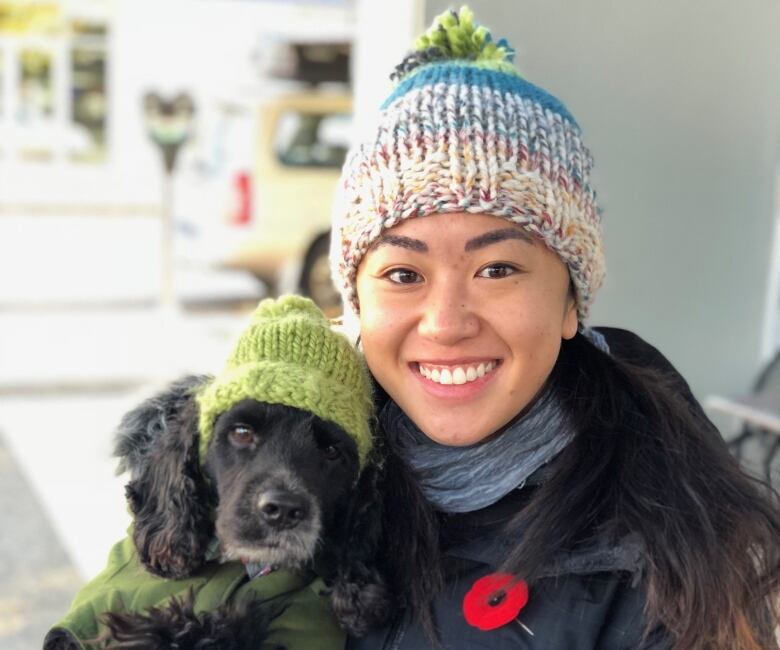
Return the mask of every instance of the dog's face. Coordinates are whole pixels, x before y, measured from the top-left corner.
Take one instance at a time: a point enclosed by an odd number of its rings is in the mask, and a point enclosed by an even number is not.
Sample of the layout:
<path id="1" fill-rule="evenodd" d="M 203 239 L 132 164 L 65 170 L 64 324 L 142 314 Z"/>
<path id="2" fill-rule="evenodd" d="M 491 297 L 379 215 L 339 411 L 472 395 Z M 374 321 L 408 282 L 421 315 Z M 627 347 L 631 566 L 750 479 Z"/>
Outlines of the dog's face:
<path id="1" fill-rule="evenodd" d="M 235 558 L 290 567 L 315 559 L 316 569 L 331 587 L 330 602 L 339 622 L 351 635 L 360 636 L 385 624 L 395 607 L 380 571 L 380 548 L 391 546 L 394 556 L 420 561 L 401 561 L 393 570 L 404 586 L 424 572 L 419 565 L 435 555 L 430 551 L 418 554 L 419 545 L 403 543 L 406 553 L 384 537 L 384 484 L 388 459 L 379 443 L 361 472 L 355 441 L 340 428 L 300 409 L 248 400 L 239 403 L 218 417 L 205 460 L 199 454 L 197 390 L 209 377 L 189 377 L 149 400 L 124 417 L 116 451 L 132 474 L 125 491 L 134 516 L 133 539 L 141 564 L 154 575 L 174 579 L 189 577 L 203 566 L 216 531 L 225 552 Z M 414 500 L 390 509 L 400 514 L 388 530 L 406 541 L 420 528 Z M 388 491 L 398 499 L 415 491 L 397 466 L 388 474 L 403 480 Z"/>
<path id="2" fill-rule="evenodd" d="M 308 412 L 291 407 L 245 399 L 218 417 L 205 463 L 206 472 L 216 489 L 218 497 L 216 529 L 224 554 L 230 558 L 290 567 L 303 564 L 312 559 L 320 541 L 339 513 L 338 508 L 346 503 L 358 477 L 359 463 L 355 441 L 339 427 Z"/>

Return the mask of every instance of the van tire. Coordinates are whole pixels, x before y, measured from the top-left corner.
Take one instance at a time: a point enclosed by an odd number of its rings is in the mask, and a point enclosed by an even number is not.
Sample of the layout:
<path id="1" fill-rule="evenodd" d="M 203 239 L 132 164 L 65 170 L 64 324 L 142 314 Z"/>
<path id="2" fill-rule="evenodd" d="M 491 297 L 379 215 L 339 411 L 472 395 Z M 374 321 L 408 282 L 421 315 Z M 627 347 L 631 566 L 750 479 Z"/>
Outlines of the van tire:
<path id="1" fill-rule="evenodd" d="M 326 232 L 317 236 L 308 249 L 304 258 L 299 284 L 299 290 L 302 295 L 309 297 L 323 310 L 328 317 L 333 317 L 341 314 L 341 301 L 340 296 L 331 279 L 329 259 L 330 233 Z"/>

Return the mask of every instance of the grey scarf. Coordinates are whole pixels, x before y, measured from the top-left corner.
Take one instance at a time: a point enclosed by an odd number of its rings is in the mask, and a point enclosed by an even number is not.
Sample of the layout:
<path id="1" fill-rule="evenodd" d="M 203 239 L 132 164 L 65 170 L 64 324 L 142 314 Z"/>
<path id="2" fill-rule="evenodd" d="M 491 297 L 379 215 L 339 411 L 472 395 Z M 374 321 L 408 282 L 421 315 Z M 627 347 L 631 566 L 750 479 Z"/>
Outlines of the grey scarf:
<path id="1" fill-rule="evenodd" d="M 571 440 L 574 434 L 567 422 L 558 399 L 547 390 L 536 400 L 528 411 L 520 415 L 487 440 L 465 447 L 446 446 L 432 441 L 416 425 L 391 399 L 379 413 L 379 420 L 393 449 L 415 470 L 423 493 L 436 508 L 443 512 L 456 513 L 476 511 L 497 502 L 512 490 L 523 487 L 526 481 L 534 472 L 553 459 Z M 583 333 L 594 345 L 608 353 L 608 347 L 602 335 L 587 328 Z"/>
<path id="2" fill-rule="evenodd" d="M 436 508 L 444 512 L 459 513 L 479 510 L 498 501 L 513 489 L 523 486 L 528 477 L 558 454 L 572 439 L 573 433 L 569 430 L 557 401 L 552 395 L 547 394 L 537 400 L 528 412 L 517 418 L 487 440 L 465 447 L 448 446 L 437 443 L 428 438 L 393 401 L 389 401 L 379 415 L 379 420 L 393 448 L 416 472 L 423 493 Z"/>

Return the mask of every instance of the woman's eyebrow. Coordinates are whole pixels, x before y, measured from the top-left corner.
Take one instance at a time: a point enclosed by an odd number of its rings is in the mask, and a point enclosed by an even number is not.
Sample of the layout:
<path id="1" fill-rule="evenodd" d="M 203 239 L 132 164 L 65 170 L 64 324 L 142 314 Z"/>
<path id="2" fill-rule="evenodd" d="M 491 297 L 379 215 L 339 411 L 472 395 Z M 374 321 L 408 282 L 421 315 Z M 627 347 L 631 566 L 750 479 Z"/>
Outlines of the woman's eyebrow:
<path id="1" fill-rule="evenodd" d="M 464 249 L 465 252 L 473 251 L 495 243 L 509 239 L 517 239 L 525 241 L 529 243 L 533 243 L 533 239 L 530 234 L 517 228 L 504 228 L 486 233 L 477 237 L 471 239 L 466 242 Z"/>
<path id="2" fill-rule="evenodd" d="M 398 235 L 388 234 L 386 233 L 381 235 L 374 243 L 372 248 L 376 249 L 383 245 L 391 245 L 400 247 L 414 251 L 424 253 L 429 251 L 428 247 L 426 243 L 420 240 Z"/>

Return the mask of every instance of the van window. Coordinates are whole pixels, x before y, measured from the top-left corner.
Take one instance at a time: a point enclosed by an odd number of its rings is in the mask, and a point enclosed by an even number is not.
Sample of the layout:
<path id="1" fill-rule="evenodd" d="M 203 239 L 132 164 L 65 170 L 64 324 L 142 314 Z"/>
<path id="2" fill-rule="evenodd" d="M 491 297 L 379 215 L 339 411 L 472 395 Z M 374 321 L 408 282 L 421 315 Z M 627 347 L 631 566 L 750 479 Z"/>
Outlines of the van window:
<path id="1" fill-rule="evenodd" d="M 276 142 L 276 158 L 284 165 L 298 167 L 310 167 L 341 168 L 344 162 L 349 143 L 351 127 L 351 116 L 347 114 L 306 113 L 297 111 L 288 111 L 281 114 L 277 125 Z"/>

